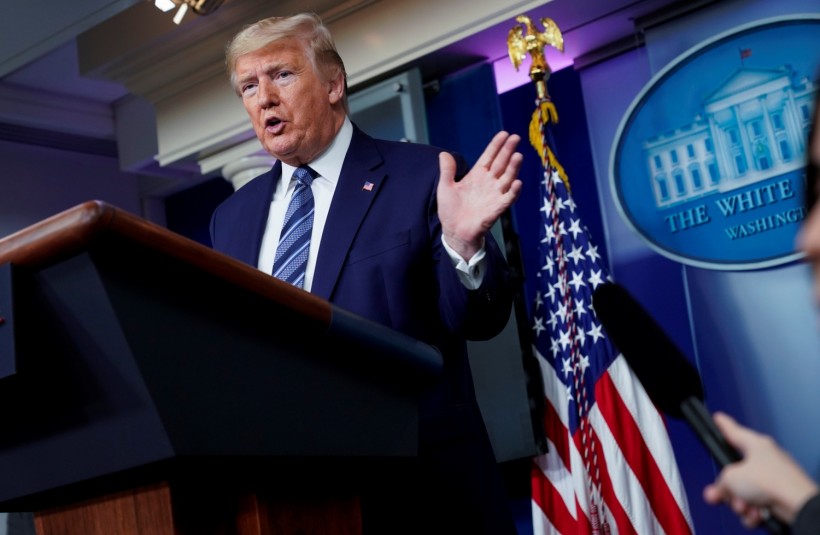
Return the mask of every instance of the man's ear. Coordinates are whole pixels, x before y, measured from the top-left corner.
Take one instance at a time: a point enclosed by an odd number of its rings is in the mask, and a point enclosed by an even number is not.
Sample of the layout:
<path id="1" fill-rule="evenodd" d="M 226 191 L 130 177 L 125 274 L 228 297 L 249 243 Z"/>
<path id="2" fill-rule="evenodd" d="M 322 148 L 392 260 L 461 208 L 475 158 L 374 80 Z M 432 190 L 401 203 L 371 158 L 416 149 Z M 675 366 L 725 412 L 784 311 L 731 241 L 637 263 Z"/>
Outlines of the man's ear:
<path id="1" fill-rule="evenodd" d="M 342 101 L 344 95 L 345 85 L 344 74 L 340 72 L 329 81 L 329 99 L 331 104 L 336 104 Z"/>

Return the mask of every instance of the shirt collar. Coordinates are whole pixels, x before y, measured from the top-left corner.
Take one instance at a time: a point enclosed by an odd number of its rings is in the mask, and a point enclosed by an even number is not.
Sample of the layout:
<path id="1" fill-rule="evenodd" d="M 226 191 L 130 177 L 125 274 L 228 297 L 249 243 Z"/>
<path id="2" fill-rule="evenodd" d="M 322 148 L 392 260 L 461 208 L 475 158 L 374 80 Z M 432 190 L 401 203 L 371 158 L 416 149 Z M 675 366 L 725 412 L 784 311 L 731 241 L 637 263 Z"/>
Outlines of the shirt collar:
<path id="1" fill-rule="evenodd" d="M 352 138 L 353 130 L 352 124 L 349 117 L 345 117 L 343 124 L 339 131 L 327 149 L 316 158 L 307 164 L 319 175 L 335 184 L 338 181 L 343 163 Z M 282 177 L 292 177 L 295 167 L 282 162 Z M 285 185 L 289 183 L 283 180 Z"/>

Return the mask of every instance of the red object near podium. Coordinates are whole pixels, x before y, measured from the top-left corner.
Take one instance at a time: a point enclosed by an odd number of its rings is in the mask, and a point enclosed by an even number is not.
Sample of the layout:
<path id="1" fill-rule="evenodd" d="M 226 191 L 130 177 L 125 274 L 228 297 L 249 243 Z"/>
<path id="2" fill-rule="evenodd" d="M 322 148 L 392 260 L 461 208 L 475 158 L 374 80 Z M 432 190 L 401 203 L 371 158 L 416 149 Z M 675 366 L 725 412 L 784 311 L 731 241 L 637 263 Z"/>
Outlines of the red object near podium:
<path id="1" fill-rule="evenodd" d="M 38 535 L 189 535 L 360 534 L 369 514 L 361 498 L 400 478 L 403 470 L 412 470 L 418 444 L 418 404 L 422 393 L 438 379 L 442 365 L 440 353 L 428 345 L 344 311 L 323 300 L 159 226 L 100 201 L 86 202 L 0 240 L 0 427 L 0 510 L 34 512 Z"/>

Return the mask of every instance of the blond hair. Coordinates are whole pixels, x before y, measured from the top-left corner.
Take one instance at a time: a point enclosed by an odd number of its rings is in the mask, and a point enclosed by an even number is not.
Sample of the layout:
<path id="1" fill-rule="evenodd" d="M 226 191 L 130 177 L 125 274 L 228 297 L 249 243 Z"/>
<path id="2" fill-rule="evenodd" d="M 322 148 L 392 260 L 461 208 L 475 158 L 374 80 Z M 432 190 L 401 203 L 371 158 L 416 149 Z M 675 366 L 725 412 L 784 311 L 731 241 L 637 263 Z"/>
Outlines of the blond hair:
<path id="1" fill-rule="evenodd" d="M 293 38 L 301 41 L 314 68 L 324 80 L 329 81 L 341 73 L 344 78 L 344 88 L 343 105 L 348 111 L 347 92 L 347 77 L 343 61 L 337 51 L 335 43 L 329 30 L 316 13 L 301 13 L 292 16 L 266 18 L 244 27 L 226 46 L 226 66 L 232 86 L 238 92 L 235 69 L 237 59 L 242 55 L 256 51 L 278 40 Z"/>

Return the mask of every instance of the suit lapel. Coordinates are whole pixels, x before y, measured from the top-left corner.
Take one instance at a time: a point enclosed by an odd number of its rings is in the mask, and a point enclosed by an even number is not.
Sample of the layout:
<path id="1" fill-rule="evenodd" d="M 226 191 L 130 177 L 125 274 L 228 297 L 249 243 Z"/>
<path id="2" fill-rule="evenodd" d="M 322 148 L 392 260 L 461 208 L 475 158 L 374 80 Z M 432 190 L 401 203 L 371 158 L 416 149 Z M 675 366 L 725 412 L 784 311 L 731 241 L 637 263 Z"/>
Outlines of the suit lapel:
<path id="1" fill-rule="evenodd" d="M 270 205 L 276 185 L 281 176 L 282 163 L 277 160 L 271 170 L 253 180 L 253 186 L 258 189 L 250 190 L 247 202 L 243 208 L 242 219 L 248 222 L 248 228 L 238 234 L 241 236 L 247 236 L 241 255 L 247 257 L 242 259 L 254 266 L 258 265 L 259 255 L 270 209 Z M 243 187 L 251 186 L 250 182 Z"/>
<path id="2" fill-rule="evenodd" d="M 367 213 L 386 177 L 383 167 L 383 159 L 372 138 L 354 126 L 354 132 L 350 146 L 347 152 L 324 229 L 312 285 L 311 292 L 325 299 L 330 299 L 354 239 Z"/>
<path id="3" fill-rule="evenodd" d="M 226 201 L 215 210 L 214 217 L 218 218 L 217 230 L 218 234 L 214 236 L 213 248 L 236 259 L 253 266 L 257 266 L 262 241 L 267 222 L 270 205 L 275 185 L 281 175 L 281 164 L 277 161 L 271 170 L 256 177 L 236 191 L 232 193 Z"/>

